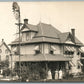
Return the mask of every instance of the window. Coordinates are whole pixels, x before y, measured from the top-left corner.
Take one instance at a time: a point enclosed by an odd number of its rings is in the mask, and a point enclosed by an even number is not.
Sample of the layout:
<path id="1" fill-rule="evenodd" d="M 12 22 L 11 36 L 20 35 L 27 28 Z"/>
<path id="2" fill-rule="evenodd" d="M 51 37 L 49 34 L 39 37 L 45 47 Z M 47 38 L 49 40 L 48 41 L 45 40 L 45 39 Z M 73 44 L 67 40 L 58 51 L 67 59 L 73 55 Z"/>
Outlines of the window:
<path id="1" fill-rule="evenodd" d="M 29 38 L 29 33 L 26 33 L 26 39 L 28 42 Z"/>
<path id="2" fill-rule="evenodd" d="M 77 52 L 77 56 L 78 55 L 81 53 Z"/>
<path id="3" fill-rule="evenodd" d="M 73 55 L 75 53 L 70 51 L 65 51 L 65 53 L 63 54 L 69 55 Z"/>
<path id="4" fill-rule="evenodd" d="M 69 64 L 69 70 L 71 70 L 71 66 Z"/>
<path id="5" fill-rule="evenodd" d="M 8 54 L 8 50 L 6 48 L 5 53 Z"/>
<path id="6" fill-rule="evenodd" d="M 9 60 L 9 56 L 7 54 L 6 56 L 6 60 Z"/>
<path id="7" fill-rule="evenodd" d="M 36 45 L 34 49 L 35 50 L 35 54 L 37 54 L 41 53 L 40 50 L 40 45 Z"/>
<path id="8" fill-rule="evenodd" d="M 54 50 L 53 52 L 51 49 L 50 54 L 54 54 Z"/>
<path id="9" fill-rule="evenodd" d="M 37 50 L 35 51 L 37 55 L 38 54 L 40 53 L 40 50 Z"/>
<path id="10" fill-rule="evenodd" d="M 2 50 L 0 48 L 0 53 L 2 53 Z"/>
<path id="11" fill-rule="evenodd" d="M 80 69 L 82 67 L 78 65 L 78 67 L 76 68 Z"/>

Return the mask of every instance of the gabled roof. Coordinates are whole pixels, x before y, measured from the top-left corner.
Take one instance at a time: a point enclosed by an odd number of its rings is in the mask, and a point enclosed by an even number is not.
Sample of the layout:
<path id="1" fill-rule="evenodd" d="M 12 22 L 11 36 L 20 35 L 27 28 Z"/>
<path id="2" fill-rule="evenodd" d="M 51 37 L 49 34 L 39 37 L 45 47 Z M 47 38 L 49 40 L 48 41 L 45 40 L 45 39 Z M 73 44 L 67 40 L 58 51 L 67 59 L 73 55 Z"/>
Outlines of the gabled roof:
<path id="1" fill-rule="evenodd" d="M 59 35 L 60 41 L 61 43 L 65 43 L 69 37 L 70 39 L 71 37 L 71 41 L 74 43 L 72 34 L 69 32 L 64 32 L 66 33 L 62 33 Z M 79 45 L 83 45 L 83 43 L 82 43 L 78 40 L 76 36 L 75 37 L 75 43 Z"/>
<path id="2" fill-rule="evenodd" d="M 37 29 L 36 25 L 31 25 L 31 24 L 24 24 L 21 29 L 21 32 L 22 30 L 25 29 L 25 28 L 28 29 L 28 31 L 35 31 L 36 32 L 39 30 Z M 27 31 L 27 30 L 26 31 Z"/>
<path id="3" fill-rule="evenodd" d="M 70 38 L 71 38 L 72 43 L 73 41 L 73 37 L 71 33 L 69 32 L 62 33 L 57 29 L 52 26 L 53 25 L 42 23 L 40 23 L 36 25 L 26 24 L 25 23 L 21 29 L 21 31 L 25 29 L 24 28 L 28 29 L 28 32 L 30 30 L 31 31 L 35 31 L 36 33 L 36 34 L 31 40 L 23 42 L 21 41 L 20 43 L 24 44 L 25 43 L 31 43 L 44 42 L 58 43 L 62 44 L 65 43 L 66 43 L 67 39 Z M 83 45 L 75 36 L 75 44 L 76 42 L 75 46 L 76 44 L 82 46 Z M 19 43 L 19 41 L 18 43 L 19 39 L 17 39 L 10 44 L 10 45 L 14 45 Z"/>
<path id="4" fill-rule="evenodd" d="M 0 48 L 2 45 L 6 45 L 5 46 L 9 51 L 10 53 L 11 51 L 7 45 L 4 41 L 1 41 L 0 44 Z"/>

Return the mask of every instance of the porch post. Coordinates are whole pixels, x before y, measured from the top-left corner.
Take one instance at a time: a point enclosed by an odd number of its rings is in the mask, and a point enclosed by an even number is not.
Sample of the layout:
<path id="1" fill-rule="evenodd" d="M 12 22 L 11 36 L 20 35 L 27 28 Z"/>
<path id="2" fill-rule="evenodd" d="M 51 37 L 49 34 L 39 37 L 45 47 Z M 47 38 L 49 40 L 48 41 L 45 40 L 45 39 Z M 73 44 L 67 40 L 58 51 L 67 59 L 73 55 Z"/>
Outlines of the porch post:
<path id="1" fill-rule="evenodd" d="M 48 68 L 48 62 L 45 62 L 46 70 L 46 78 L 47 80 Z"/>
<path id="2" fill-rule="evenodd" d="M 65 62 L 66 72 L 67 80 L 69 76 L 69 63 L 67 62 Z"/>

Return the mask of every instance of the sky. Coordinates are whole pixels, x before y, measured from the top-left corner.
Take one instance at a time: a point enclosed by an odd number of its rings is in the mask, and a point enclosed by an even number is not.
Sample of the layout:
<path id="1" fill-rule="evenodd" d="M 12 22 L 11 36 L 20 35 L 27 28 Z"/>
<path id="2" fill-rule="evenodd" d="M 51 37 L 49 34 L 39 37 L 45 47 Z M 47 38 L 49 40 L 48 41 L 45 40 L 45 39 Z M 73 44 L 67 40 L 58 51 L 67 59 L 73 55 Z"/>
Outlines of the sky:
<path id="1" fill-rule="evenodd" d="M 75 30 L 76 38 L 77 36 L 79 40 L 83 43 L 84 43 L 84 36 L 83 38 L 84 34 L 84 1 L 62 1 L 58 2 L 60 1 L 54 2 L 43 2 L 39 1 L 41 2 L 17 2 L 20 7 L 21 15 L 21 21 L 23 24 L 23 19 L 28 18 L 29 20 L 28 24 L 33 24 L 35 25 L 39 23 L 40 21 L 44 23 L 50 24 L 62 32 L 71 32 L 71 29 L 74 28 Z M 8 44 L 12 42 L 17 36 L 17 34 L 16 34 L 18 30 L 17 24 L 16 26 L 15 23 L 17 23 L 17 22 L 13 14 L 12 5 L 13 2 L 0 2 L 0 42 L 3 38 L 4 40 L 7 44 Z"/>

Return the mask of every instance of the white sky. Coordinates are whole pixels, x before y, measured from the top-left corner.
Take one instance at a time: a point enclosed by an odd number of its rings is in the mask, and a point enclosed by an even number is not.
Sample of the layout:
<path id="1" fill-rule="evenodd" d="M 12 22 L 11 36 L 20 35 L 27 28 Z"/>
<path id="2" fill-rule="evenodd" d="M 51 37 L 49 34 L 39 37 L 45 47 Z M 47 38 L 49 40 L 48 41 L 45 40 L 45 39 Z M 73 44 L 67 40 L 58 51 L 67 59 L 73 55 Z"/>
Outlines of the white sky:
<path id="1" fill-rule="evenodd" d="M 22 20 L 22 23 L 24 18 L 28 18 L 29 19 L 29 23 L 32 24 L 38 24 L 41 19 L 41 22 L 52 24 L 52 25 L 62 32 L 67 32 L 71 31 L 71 28 L 75 28 L 76 30 L 76 35 L 80 41 L 84 43 L 84 36 L 83 38 L 84 34 L 84 1 L 78 2 L 77 1 L 75 2 L 67 1 L 69 2 L 60 2 L 62 1 L 58 2 L 59 1 L 55 2 L 18 2 L 19 7 L 20 5 L 21 17 L 21 22 Z M 12 2 L 0 2 L 0 41 L 3 37 L 5 41 L 8 44 L 15 39 L 16 36 L 15 35 L 17 28 L 18 27 L 14 24 L 17 22 L 14 17 L 12 8 Z"/>

